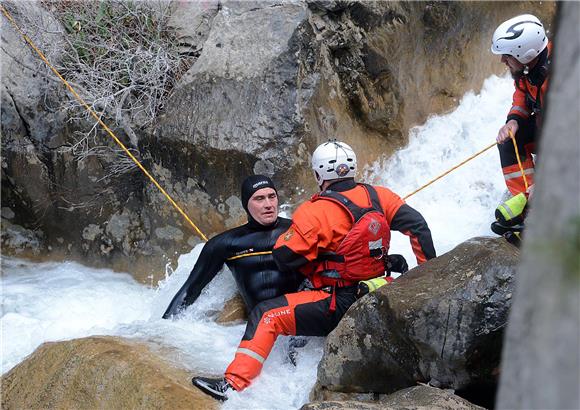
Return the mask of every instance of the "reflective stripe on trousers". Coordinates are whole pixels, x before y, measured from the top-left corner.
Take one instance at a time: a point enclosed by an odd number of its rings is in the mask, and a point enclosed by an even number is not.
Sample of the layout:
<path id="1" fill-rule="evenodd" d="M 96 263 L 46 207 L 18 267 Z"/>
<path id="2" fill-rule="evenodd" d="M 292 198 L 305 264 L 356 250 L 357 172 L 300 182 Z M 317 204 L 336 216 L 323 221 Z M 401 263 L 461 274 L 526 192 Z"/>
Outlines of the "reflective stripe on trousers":
<path id="1" fill-rule="evenodd" d="M 502 170 L 508 189 L 513 196 L 517 195 L 517 194 L 526 192 L 526 185 L 518 164 L 507 166 L 508 167 L 503 167 Z M 526 159 L 522 164 L 528 187 L 532 186 L 534 183 L 534 166 L 531 159 Z"/>

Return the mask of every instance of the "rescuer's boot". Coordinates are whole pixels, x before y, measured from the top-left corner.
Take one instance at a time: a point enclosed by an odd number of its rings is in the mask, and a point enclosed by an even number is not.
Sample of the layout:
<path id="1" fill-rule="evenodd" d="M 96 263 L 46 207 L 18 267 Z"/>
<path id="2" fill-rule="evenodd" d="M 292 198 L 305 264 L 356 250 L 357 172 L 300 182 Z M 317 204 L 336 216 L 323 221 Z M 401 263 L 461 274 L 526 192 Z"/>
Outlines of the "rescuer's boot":
<path id="1" fill-rule="evenodd" d="M 225 378 L 216 378 L 194 377 L 192 380 L 192 384 L 200 389 L 200 390 L 218 400 L 223 401 L 227 400 L 227 391 L 233 388 L 232 387 Z"/>

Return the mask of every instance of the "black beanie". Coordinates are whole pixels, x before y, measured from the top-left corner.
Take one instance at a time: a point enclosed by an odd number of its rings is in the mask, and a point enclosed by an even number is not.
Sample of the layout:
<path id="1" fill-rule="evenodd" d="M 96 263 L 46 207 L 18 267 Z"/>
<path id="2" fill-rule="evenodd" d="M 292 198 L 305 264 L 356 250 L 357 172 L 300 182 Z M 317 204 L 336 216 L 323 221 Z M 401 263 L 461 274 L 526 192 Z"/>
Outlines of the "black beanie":
<path id="1" fill-rule="evenodd" d="M 241 191 L 241 199 L 243 207 L 249 215 L 248 206 L 248 202 L 249 200 L 255 192 L 263 188 L 272 188 L 277 192 L 275 185 L 269 177 L 262 175 L 253 175 L 248 177 L 243 181 Z"/>

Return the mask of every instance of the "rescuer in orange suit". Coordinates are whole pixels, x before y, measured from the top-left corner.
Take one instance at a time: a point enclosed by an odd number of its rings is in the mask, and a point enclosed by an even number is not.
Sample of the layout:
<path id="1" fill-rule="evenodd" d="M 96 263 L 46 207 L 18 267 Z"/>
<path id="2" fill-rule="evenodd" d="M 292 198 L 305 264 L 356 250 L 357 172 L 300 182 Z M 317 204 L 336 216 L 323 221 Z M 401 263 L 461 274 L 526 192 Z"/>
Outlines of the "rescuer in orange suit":
<path id="1" fill-rule="evenodd" d="M 510 138 L 510 132 L 515 136 L 528 186 L 532 186 L 534 182 L 534 165 L 531 154 L 535 152 L 535 145 L 536 135 L 541 124 L 545 103 L 545 97 L 549 82 L 548 77 L 551 60 L 551 52 L 552 46 L 547 37 L 542 24 L 539 19 L 532 15 L 527 14 L 512 18 L 498 26 L 493 36 L 491 50 L 494 54 L 501 55 L 501 62 L 507 65 L 514 80 L 515 88 L 512 105 L 508 114 L 506 124 L 501 127 L 498 133 L 497 139 L 503 173 L 509 190 L 514 196 L 526 190 L 521 171 L 518 165 L 515 150 Z"/>
<path id="2" fill-rule="evenodd" d="M 312 164 L 321 192 L 295 210 L 291 227 L 279 237 L 274 247 L 273 256 L 280 270 L 288 272 L 299 271 L 309 279 L 307 289 L 262 302 L 255 307 L 250 315 L 245 333 L 233 361 L 226 370 L 224 378 L 216 379 L 197 377 L 191 381 L 203 391 L 220 400 L 225 400 L 229 389 L 244 390 L 258 374 L 279 335 L 326 336 L 336 327 L 342 317 L 357 298 L 357 284 L 361 281 L 382 276 L 392 271 L 404 273 L 407 269 L 406 260 L 400 255 L 388 255 L 391 228 L 410 236 L 411 245 L 419 264 L 436 256 L 429 228 L 423 217 L 389 189 L 356 183 L 354 177 L 356 170 L 356 155 L 346 143 L 330 141 L 319 146 L 313 153 Z"/>
<path id="3" fill-rule="evenodd" d="M 491 49 L 494 54 L 501 55 L 501 62 L 507 65 L 514 80 L 515 88 L 512 105 L 508 114 L 506 123 L 499 130 L 497 139 L 501 165 L 507 187 L 513 197 L 498 206 L 495 213 L 496 219 L 491 226 L 492 231 L 505 237 L 510 242 L 519 246 L 524 225 L 524 221 L 527 211 L 527 204 L 533 192 L 535 163 L 531 155 L 536 153 L 536 138 L 542 123 L 542 116 L 545 109 L 545 98 L 549 83 L 548 78 L 552 55 L 552 45 L 547 38 L 543 25 L 536 16 L 525 14 L 510 19 L 498 26 L 493 35 Z M 517 160 L 516 151 L 509 135 L 514 135 L 522 165 L 525 180 Z"/>

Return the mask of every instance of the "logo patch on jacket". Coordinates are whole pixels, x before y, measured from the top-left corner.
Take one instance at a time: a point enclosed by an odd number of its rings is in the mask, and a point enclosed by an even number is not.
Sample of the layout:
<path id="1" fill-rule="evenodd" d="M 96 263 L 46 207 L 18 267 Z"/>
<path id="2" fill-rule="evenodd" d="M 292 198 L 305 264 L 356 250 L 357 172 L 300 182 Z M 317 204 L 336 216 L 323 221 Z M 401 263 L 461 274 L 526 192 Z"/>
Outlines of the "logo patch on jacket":
<path id="1" fill-rule="evenodd" d="M 377 220 L 373 219 L 370 223 L 368 227 L 369 232 L 370 232 L 375 236 L 376 236 L 380 228 L 380 224 Z"/>
<path id="2" fill-rule="evenodd" d="M 294 231 L 291 227 L 286 233 L 284 236 L 284 239 L 285 241 L 289 241 L 292 237 L 294 235 Z"/>

